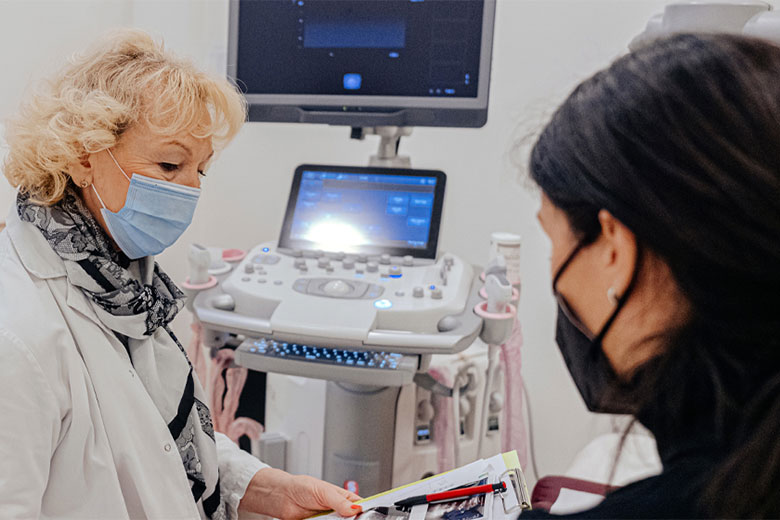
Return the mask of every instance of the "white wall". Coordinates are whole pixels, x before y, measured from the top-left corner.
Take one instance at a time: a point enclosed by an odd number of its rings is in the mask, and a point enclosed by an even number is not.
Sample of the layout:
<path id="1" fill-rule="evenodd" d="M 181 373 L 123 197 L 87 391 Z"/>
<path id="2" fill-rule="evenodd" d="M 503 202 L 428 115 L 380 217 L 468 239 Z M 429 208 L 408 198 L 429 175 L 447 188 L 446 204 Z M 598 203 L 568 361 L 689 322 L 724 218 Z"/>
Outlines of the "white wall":
<path id="1" fill-rule="evenodd" d="M 490 231 L 505 230 L 520 233 L 524 238 L 522 299 L 520 313 L 525 332 L 524 373 L 532 403 L 538 467 L 542 474 L 563 473 L 575 455 L 596 433 L 610 429 L 610 419 L 587 413 L 567 373 L 554 342 L 555 304 L 550 292 L 549 245 L 534 219 L 539 202 L 536 192 L 517 180 L 526 174 L 512 165 L 509 153 L 518 136 L 540 128 L 545 118 L 575 85 L 625 51 L 628 42 L 663 5 L 662 1 L 498 0 L 489 122 L 482 130 L 418 129 L 401 144 L 402 152 L 411 155 L 414 167 L 441 169 L 448 174 L 448 195 L 440 247 L 480 264 L 486 261 Z M 190 242 L 247 248 L 260 241 L 277 237 L 293 169 L 303 162 L 363 165 L 377 145 L 370 137 L 364 142 L 349 141 L 347 129 L 320 126 L 248 123 L 232 145 L 219 157 L 204 184 L 205 190 L 194 224 L 180 242 L 159 258 L 162 265 L 178 281 L 185 279 L 186 250 Z M 4 79 L 0 84 L 0 120 L 10 114 L 32 78 L 45 76 L 54 63 L 113 25 L 134 25 L 164 36 L 167 46 L 192 57 L 206 68 L 223 71 L 227 18 L 226 1 L 71 1 L 55 2 L 0 0 L 0 43 Z M 181 316 L 174 326 L 183 338 L 188 336 L 189 317 Z M 0 215 L 4 215 L 10 199 L 0 191 Z"/>

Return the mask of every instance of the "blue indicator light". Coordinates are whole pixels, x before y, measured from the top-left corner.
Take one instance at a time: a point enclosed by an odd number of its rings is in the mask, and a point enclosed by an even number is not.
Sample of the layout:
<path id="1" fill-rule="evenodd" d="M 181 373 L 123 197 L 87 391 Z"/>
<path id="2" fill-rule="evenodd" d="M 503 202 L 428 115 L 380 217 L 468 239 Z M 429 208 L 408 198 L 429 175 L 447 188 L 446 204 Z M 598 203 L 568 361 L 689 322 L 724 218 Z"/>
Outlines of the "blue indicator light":
<path id="1" fill-rule="evenodd" d="M 389 274 L 390 278 L 398 279 L 402 277 L 402 275 L 400 274 L 396 275 L 390 275 Z"/>
<path id="2" fill-rule="evenodd" d="M 446 88 L 448 89 L 445 89 L 445 93 L 450 95 L 455 94 L 455 89 L 450 88 Z"/>
<path id="3" fill-rule="evenodd" d="M 349 90 L 357 90 L 361 88 L 362 80 L 361 74 L 355 73 L 346 73 L 343 78 L 343 85 L 344 89 Z"/>
<path id="4" fill-rule="evenodd" d="M 390 58 L 397 58 L 399 57 L 399 53 L 397 52 L 390 52 L 389 55 Z"/>
<path id="5" fill-rule="evenodd" d="M 435 290 L 436 288 L 436 286 L 435 285 L 431 285 L 430 288 L 430 290 Z"/>
<path id="6" fill-rule="evenodd" d="M 392 302 L 386 299 L 381 299 L 383 300 L 378 300 L 374 302 L 374 304 L 375 308 L 385 310 L 383 309 L 388 309 L 392 307 Z"/>
<path id="7" fill-rule="evenodd" d="M 270 250 L 270 248 L 266 247 L 265 246 L 262 250 L 263 252 L 268 253 Z"/>

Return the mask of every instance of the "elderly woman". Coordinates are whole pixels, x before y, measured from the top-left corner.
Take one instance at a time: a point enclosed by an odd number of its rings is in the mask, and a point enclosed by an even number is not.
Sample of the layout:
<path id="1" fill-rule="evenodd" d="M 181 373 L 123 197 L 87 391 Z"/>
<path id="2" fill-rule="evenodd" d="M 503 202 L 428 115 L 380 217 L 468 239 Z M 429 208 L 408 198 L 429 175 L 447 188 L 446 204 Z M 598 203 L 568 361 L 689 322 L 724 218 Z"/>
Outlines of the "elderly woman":
<path id="1" fill-rule="evenodd" d="M 351 504 L 358 496 L 311 477 L 293 476 L 266 466 L 213 429 L 203 390 L 169 325 L 183 305 L 184 296 L 152 258 L 176 241 L 190 223 L 200 192 L 200 180 L 215 153 L 237 133 L 245 117 L 242 97 L 227 81 L 198 72 L 191 64 L 174 57 L 144 33 L 130 30 L 117 33 L 76 58 L 27 103 L 8 129 L 9 152 L 4 173 L 20 193 L 0 240 L 0 509 L 1 518 L 235 518 L 239 509 L 282 518 L 302 518 L 331 507 L 346 517 L 361 509 Z"/>

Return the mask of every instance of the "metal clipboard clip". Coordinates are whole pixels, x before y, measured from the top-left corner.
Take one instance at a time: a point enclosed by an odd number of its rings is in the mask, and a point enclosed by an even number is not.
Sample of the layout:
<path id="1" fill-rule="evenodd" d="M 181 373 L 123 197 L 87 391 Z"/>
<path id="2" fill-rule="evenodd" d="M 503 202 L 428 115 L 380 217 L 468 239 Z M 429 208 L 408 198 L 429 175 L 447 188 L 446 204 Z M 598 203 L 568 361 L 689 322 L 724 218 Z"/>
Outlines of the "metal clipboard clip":
<path id="1" fill-rule="evenodd" d="M 519 469 L 516 468 L 505 471 L 499 478 L 500 483 L 508 479 L 511 486 L 507 486 L 507 493 L 511 487 L 516 497 L 518 505 L 512 506 L 508 509 L 505 498 L 505 493 L 499 493 L 504 511 L 506 515 L 531 509 L 531 500 L 523 474 Z"/>

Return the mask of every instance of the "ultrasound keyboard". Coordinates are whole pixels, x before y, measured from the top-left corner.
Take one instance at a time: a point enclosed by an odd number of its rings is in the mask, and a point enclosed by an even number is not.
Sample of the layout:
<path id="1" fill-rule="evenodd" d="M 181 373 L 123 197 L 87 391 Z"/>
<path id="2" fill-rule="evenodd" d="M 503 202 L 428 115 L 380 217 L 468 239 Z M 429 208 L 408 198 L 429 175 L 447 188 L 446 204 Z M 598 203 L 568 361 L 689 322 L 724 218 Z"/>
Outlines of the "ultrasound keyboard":
<path id="1" fill-rule="evenodd" d="M 418 365 L 418 357 L 389 352 L 368 351 L 315 346 L 274 340 L 269 338 L 246 339 L 236 351 L 236 363 L 255 370 L 356 383 L 389 386 L 399 386 L 411 382 Z M 329 370 L 323 371 L 317 367 L 330 364 Z"/>

